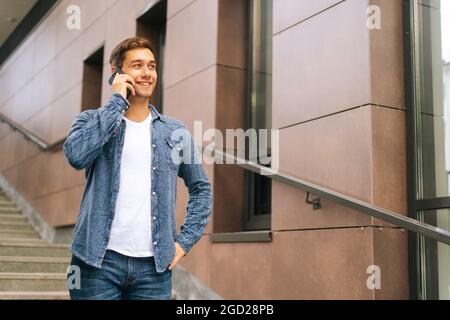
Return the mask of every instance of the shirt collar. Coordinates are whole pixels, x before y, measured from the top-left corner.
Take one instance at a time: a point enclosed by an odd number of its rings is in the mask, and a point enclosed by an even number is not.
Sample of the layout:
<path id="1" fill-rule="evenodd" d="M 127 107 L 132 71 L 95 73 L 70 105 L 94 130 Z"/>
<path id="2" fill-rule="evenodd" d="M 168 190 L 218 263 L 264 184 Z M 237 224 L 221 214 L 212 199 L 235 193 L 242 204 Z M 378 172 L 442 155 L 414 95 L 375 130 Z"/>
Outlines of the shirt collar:
<path id="1" fill-rule="evenodd" d="M 160 120 L 164 120 L 163 119 L 161 116 L 161 115 L 153 105 L 149 103 L 148 106 L 150 108 L 152 116 L 152 121 L 153 121 L 158 118 L 160 118 Z"/>

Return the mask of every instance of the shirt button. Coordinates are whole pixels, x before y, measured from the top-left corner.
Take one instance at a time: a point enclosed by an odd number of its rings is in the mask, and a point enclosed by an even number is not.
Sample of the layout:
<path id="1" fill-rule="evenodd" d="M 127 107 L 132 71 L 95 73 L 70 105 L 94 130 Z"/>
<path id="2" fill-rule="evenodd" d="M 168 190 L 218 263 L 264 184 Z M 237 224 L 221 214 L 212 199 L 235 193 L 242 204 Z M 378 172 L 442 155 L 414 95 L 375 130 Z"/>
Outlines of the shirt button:
<path id="1" fill-rule="evenodd" d="M 156 240 L 155 242 L 152 243 L 155 244 L 156 244 Z"/>
<path id="2" fill-rule="evenodd" d="M 153 167 L 153 170 L 157 169 L 155 168 L 157 167 Z"/>
<path id="3" fill-rule="evenodd" d="M 156 220 L 156 217 L 153 217 L 153 220 Z"/>
<path id="4" fill-rule="evenodd" d="M 157 193 L 153 192 L 151 193 L 154 195 Z"/>
<path id="5" fill-rule="evenodd" d="M 155 147 L 155 144 L 151 145 L 154 147 Z"/>

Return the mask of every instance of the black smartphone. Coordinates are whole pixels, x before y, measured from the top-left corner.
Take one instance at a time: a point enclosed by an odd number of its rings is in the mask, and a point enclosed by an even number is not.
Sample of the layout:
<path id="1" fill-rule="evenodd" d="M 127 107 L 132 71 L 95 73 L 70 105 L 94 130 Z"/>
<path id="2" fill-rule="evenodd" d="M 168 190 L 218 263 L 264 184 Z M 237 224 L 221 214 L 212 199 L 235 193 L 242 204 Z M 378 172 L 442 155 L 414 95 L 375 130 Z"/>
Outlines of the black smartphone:
<path id="1" fill-rule="evenodd" d="M 109 85 L 112 86 L 112 84 L 117 73 L 118 74 L 124 74 L 123 70 L 120 67 L 116 67 L 115 71 L 113 72 L 108 81 Z M 127 99 L 128 99 L 131 93 L 131 92 L 128 88 L 127 90 Z"/>

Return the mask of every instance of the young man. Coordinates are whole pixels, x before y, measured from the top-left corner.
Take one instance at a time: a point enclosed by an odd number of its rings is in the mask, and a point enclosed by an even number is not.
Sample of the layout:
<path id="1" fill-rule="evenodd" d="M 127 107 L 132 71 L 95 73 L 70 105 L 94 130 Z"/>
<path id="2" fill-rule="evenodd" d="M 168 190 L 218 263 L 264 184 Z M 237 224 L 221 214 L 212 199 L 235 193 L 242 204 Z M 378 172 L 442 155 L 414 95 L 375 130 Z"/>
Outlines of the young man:
<path id="1" fill-rule="evenodd" d="M 77 170 L 85 169 L 86 183 L 74 232 L 71 269 L 80 271 L 80 286 L 69 284 L 70 299 L 171 299 L 172 269 L 200 238 L 208 221 L 212 206 L 212 194 L 210 185 L 192 136 L 181 122 L 161 114 L 148 102 L 157 84 L 156 60 L 150 43 L 146 38 L 134 37 L 120 42 L 111 53 L 110 61 L 113 72 L 118 71 L 111 86 L 113 93 L 105 105 L 96 110 L 87 110 L 76 116 L 63 147 L 68 162 Z M 189 191 L 189 198 L 186 215 L 180 234 L 176 233 L 175 209 L 177 176 L 182 178 Z"/>

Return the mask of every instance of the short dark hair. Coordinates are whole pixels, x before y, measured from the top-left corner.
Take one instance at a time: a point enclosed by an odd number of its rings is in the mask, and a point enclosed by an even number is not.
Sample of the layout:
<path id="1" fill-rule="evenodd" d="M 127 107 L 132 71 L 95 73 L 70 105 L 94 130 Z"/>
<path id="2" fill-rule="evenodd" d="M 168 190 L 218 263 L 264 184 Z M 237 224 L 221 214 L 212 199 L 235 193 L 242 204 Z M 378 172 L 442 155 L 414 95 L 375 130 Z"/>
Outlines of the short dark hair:
<path id="1" fill-rule="evenodd" d="M 116 66 L 122 67 L 125 56 L 126 51 L 138 48 L 146 48 L 150 50 L 156 58 L 155 52 L 152 45 L 150 40 L 146 38 L 142 37 L 132 37 L 126 39 L 122 41 L 112 50 L 109 63 L 110 62 L 111 66 Z"/>

